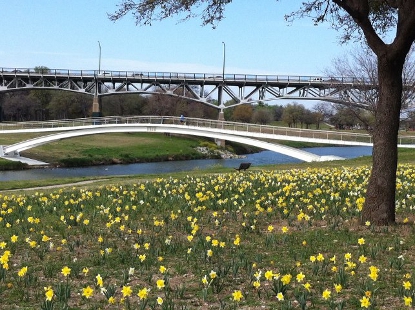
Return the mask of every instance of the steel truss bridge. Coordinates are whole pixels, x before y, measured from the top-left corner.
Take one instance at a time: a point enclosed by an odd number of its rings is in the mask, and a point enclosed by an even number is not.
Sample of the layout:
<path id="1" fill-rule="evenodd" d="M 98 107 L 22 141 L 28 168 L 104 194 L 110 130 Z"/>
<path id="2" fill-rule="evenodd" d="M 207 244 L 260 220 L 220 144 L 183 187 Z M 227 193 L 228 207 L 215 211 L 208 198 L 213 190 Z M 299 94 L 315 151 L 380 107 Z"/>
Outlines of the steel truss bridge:
<path id="1" fill-rule="evenodd" d="M 5 146 L 0 146 L 0 157 L 11 160 L 16 160 L 33 164 L 47 164 L 19 156 L 21 151 L 62 139 L 88 135 L 122 132 L 170 133 L 177 134 L 201 136 L 231 141 L 246 144 L 273 151 L 309 162 L 342 159 L 334 156 L 321 156 L 279 144 L 274 142 L 279 140 L 300 141 L 337 145 L 372 146 L 372 136 L 368 134 L 347 132 L 348 131 L 329 131 L 292 128 L 244 123 L 230 122 L 196 118 L 186 118 L 185 123 L 181 123 L 181 118 L 168 116 L 136 116 L 128 117 L 112 116 L 114 117 L 88 118 L 39 122 L 0 123 L 0 135 L 9 134 L 36 132 L 46 134 L 32 139 Z M 415 148 L 415 136 L 400 136 L 398 140 L 398 147 Z"/>
<path id="2" fill-rule="evenodd" d="M 349 77 L 332 77 L 265 75 L 237 74 L 176 73 L 160 72 L 80 70 L 60 69 L 39 70 L 23 68 L 0 68 L 0 92 L 28 89 L 41 89 L 64 90 L 94 95 L 94 103 L 93 112 L 97 112 L 99 102 L 98 98 L 109 95 L 130 93 L 149 94 L 163 94 L 181 97 L 203 103 L 221 111 L 240 104 L 263 101 L 264 102 L 283 99 L 294 100 L 318 100 L 357 106 L 364 106 L 366 102 L 372 102 L 377 96 L 377 85 L 366 80 Z M 223 99 L 226 95 L 234 101 L 225 105 Z M 409 97 L 414 98 L 415 94 Z"/>

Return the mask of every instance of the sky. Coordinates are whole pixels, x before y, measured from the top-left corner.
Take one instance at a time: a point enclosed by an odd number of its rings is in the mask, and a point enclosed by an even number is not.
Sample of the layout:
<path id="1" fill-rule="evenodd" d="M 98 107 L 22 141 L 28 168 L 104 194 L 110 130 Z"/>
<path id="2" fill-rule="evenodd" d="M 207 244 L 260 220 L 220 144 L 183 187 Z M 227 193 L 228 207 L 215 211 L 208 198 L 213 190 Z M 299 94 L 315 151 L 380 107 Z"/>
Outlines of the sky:
<path id="1" fill-rule="evenodd" d="M 284 15 L 298 9 L 302 1 L 291 0 L 235 0 L 225 8 L 225 19 L 221 21 L 215 29 L 210 26 L 203 26 L 200 17 L 182 22 L 178 16 L 154 23 L 150 26 L 136 26 L 134 18 L 131 14 L 116 22 L 110 21 L 106 13 L 114 13 L 121 0 L 73 0 L 69 1 L 35 0 L 5 1 L 1 0 L 0 7 L 2 14 L 2 29 L 0 49 L 0 68 L 33 68 L 37 66 L 45 66 L 51 69 L 97 70 L 100 64 L 101 70 L 161 72 L 200 73 L 222 73 L 223 65 L 225 59 L 225 73 L 316 76 L 321 75 L 331 66 L 334 59 L 341 57 L 353 46 L 339 44 L 339 34 L 327 24 L 316 26 L 308 19 L 295 20 L 291 25 L 284 20 Z"/>

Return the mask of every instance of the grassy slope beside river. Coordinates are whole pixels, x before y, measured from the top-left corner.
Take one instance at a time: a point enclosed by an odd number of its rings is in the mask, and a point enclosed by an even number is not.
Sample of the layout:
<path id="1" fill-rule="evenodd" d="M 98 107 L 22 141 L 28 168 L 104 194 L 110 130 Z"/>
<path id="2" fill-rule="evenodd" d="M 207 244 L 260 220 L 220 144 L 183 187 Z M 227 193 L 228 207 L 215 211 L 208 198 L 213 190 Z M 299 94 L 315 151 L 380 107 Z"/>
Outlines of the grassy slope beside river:
<path id="1" fill-rule="evenodd" d="M 116 133 L 112 134 L 105 134 L 80 137 L 58 141 L 47 144 L 22 152 L 22 156 L 44 161 L 56 166 L 88 166 L 102 164 L 125 163 L 189 159 L 202 158 L 202 154 L 196 151 L 195 147 L 200 145 L 200 141 L 196 139 L 185 137 L 168 136 L 161 134 L 143 134 Z M 19 141 L 32 138 L 32 135 L 13 135 L 13 137 L 5 136 L 0 138 L 0 144 L 6 145 Z"/>
<path id="2" fill-rule="evenodd" d="M 44 145 L 22 152 L 22 156 L 47 162 L 54 166 L 88 166 L 106 164 L 132 163 L 143 162 L 158 162 L 162 161 L 210 158 L 220 156 L 214 152 L 218 146 L 210 140 L 198 137 L 178 136 L 159 134 L 115 133 L 99 135 L 86 136 L 63 140 Z M 56 183 L 65 183 L 96 178 L 77 178 L 53 180 L 49 179 L 45 180 L 0 182 L 0 190 L 31 187 L 36 186 L 44 186 Z M 36 137 L 36 134 L 14 134 L 0 136 L 0 145 L 8 145 Z M 0 159 L 0 170 L 20 170 L 28 167 L 18 162 Z M 232 148 L 228 143 L 227 149 L 236 153 L 248 153 L 258 150 L 234 144 Z M 201 146 L 207 147 L 213 151 L 209 154 L 202 154 L 195 149 Z"/>
<path id="3" fill-rule="evenodd" d="M 171 160 L 182 160 L 218 157 L 214 152 L 217 147 L 213 141 L 206 138 L 200 137 L 173 135 L 138 133 L 113 133 L 111 134 L 105 134 L 85 136 L 62 140 L 50 143 L 27 150 L 21 153 L 22 156 L 46 162 L 53 166 L 61 166 L 71 167 L 88 166 L 104 164 L 135 163 L 140 162 L 157 162 Z M 7 134 L 0 135 L 0 145 L 7 145 L 34 138 L 40 134 L 15 134 L 11 135 Z M 259 149 L 246 145 L 236 144 L 226 141 L 226 149 L 237 154 L 246 154 L 259 151 Z M 15 170 L 21 168 L 14 162 L 0 160 L 0 170 Z M 307 143 L 284 141 L 283 143 L 290 146 L 299 148 L 319 145 Z M 200 153 L 195 149 L 200 146 L 205 146 L 212 150 L 212 153 L 207 155 Z"/>

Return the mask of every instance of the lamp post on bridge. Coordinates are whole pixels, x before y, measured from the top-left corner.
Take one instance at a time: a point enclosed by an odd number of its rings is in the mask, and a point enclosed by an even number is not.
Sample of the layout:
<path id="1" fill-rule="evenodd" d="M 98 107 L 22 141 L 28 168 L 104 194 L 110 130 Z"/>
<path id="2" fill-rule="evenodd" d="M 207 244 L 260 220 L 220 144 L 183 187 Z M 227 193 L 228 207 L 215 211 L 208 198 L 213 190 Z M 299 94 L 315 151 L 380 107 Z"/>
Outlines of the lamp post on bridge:
<path id="1" fill-rule="evenodd" d="M 223 99 L 223 89 L 225 81 L 225 71 L 226 53 L 226 46 L 225 42 L 222 41 L 223 47 L 223 57 L 222 76 L 222 85 L 219 86 L 218 91 L 218 101 L 220 110 L 219 115 L 219 120 L 224 120 L 224 114 L 223 110 L 224 106 Z"/>
<path id="2" fill-rule="evenodd" d="M 101 46 L 100 41 L 98 41 L 99 49 L 99 61 L 98 74 L 100 74 L 101 66 Z"/>
<path id="3" fill-rule="evenodd" d="M 226 46 L 225 42 L 222 41 L 223 47 L 223 56 L 222 77 L 222 82 L 220 86 L 218 88 L 218 101 L 220 110 L 219 112 L 218 119 L 219 121 L 223 121 L 225 120 L 224 115 L 224 106 L 225 108 L 223 101 L 223 90 L 225 83 L 225 71 L 226 51 Z M 225 140 L 221 139 L 216 139 L 216 144 L 221 147 L 225 147 Z M 218 127 L 221 127 L 221 124 L 218 124 Z"/>
<path id="4" fill-rule="evenodd" d="M 222 76 L 224 82 L 225 79 L 225 68 L 226 52 L 226 46 L 225 42 L 222 41 L 223 47 L 223 67 Z"/>
<path id="5" fill-rule="evenodd" d="M 92 113 L 92 117 L 99 117 L 101 116 L 100 109 L 100 99 L 102 99 L 99 96 L 100 89 L 99 91 L 100 85 L 100 83 L 98 79 L 95 74 L 95 93 L 93 99 Z M 99 49 L 99 58 L 98 71 L 98 75 L 100 75 L 101 67 L 101 46 L 100 41 L 98 41 Z"/>

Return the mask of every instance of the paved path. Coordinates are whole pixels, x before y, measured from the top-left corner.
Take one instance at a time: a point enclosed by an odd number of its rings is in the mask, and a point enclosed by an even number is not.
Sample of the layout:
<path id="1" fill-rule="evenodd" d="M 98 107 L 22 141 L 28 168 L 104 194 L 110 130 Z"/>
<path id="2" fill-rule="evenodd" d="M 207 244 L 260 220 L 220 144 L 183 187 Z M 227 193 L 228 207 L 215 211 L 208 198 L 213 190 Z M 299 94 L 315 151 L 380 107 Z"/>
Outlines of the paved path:
<path id="1" fill-rule="evenodd" d="M 91 180 L 83 181 L 72 183 L 60 184 L 43 186 L 27 188 L 16 189 L 4 190 L 0 192 L 13 192 L 18 191 L 37 190 L 50 189 L 54 188 L 58 188 L 74 186 L 89 184 L 96 182 L 108 180 L 109 179 L 99 179 L 95 180 Z"/>

